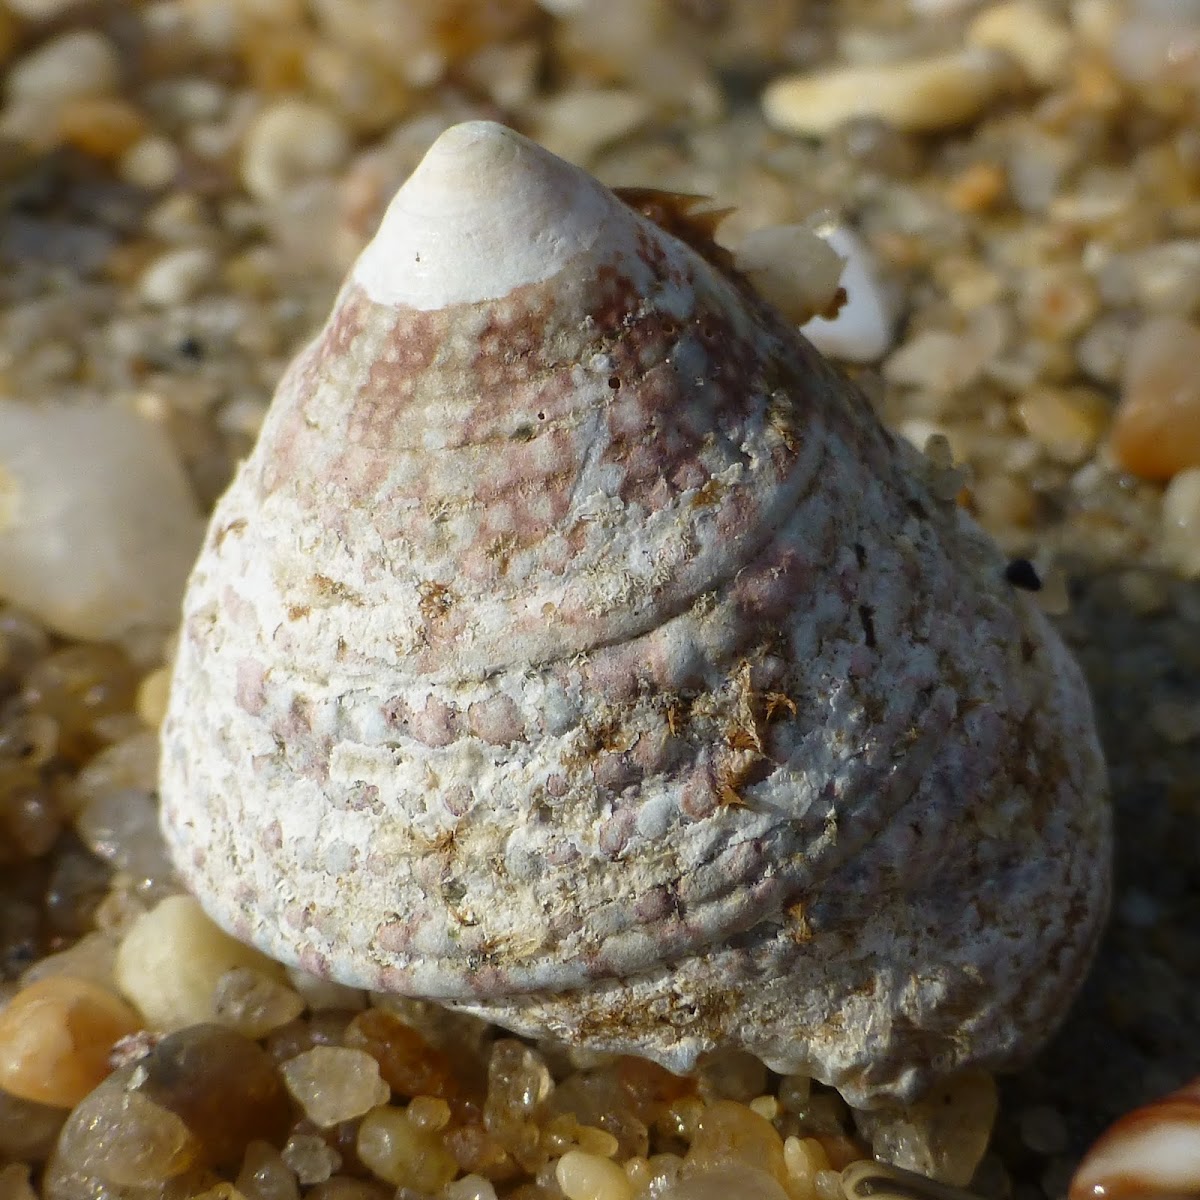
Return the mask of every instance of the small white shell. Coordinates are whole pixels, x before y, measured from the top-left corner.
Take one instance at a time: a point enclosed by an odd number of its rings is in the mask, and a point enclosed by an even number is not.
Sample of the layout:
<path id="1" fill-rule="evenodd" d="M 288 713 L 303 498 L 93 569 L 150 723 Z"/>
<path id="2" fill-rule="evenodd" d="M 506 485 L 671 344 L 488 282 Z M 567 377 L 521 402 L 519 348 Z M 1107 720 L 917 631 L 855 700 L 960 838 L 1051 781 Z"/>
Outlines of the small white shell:
<path id="1" fill-rule="evenodd" d="M 327 326 L 285 374 L 257 447 L 218 506 L 191 584 L 163 745 L 164 831 L 182 873 L 218 923 L 282 959 L 355 986 L 421 995 L 470 1009 L 521 1032 L 643 1053 L 678 1071 L 718 1044 L 747 1047 L 778 1071 L 804 1071 L 837 1085 L 853 1103 L 911 1096 L 936 1076 L 1027 1055 L 1058 1022 L 1088 963 L 1108 903 L 1110 839 L 1104 773 L 1081 673 L 1034 604 L 1005 581 L 1005 560 L 954 503 L 938 498 L 922 458 L 882 429 L 866 401 L 732 271 L 725 256 L 678 210 L 667 233 L 581 172 L 503 127 L 477 122 L 446 132 L 405 186 L 342 291 Z"/>
<path id="2" fill-rule="evenodd" d="M 1181 1089 L 1121 1117 L 1098 1140 L 1084 1158 L 1071 1182 L 1068 1200 L 1182 1200 L 1187 1197 L 1200 1197 L 1200 1077 Z"/>

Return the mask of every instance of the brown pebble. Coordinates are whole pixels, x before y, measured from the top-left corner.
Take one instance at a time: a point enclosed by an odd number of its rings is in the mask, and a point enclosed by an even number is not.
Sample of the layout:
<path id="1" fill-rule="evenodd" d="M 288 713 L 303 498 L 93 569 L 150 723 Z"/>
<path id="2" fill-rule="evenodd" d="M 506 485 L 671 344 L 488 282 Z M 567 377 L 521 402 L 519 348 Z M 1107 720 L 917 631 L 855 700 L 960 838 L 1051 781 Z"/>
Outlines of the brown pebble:
<path id="1" fill-rule="evenodd" d="M 1143 478 L 1166 481 L 1182 470 L 1200 465 L 1200 331 L 1200 325 L 1171 316 L 1153 317 L 1135 332 L 1126 356 L 1121 395 L 1112 430 L 1112 450 L 1119 467 Z"/>
<path id="2" fill-rule="evenodd" d="M 64 820 L 60 805 L 52 789 L 43 783 L 40 773 L 26 762 L 5 762 L 0 759 L 0 864 L 42 857 L 52 848 L 60 833 Z"/>
<path id="3" fill-rule="evenodd" d="M 403 1020 L 384 1009 L 370 1009 L 357 1015 L 346 1028 L 345 1045 L 366 1051 L 378 1061 L 381 1075 L 393 1092 L 405 1097 L 422 1095 L 450 1099 L 456 1098 L 459 1090 L 449 1060 Z"/>
<path id="4" fill-rule="evenodd" d="M 961 171 L 948 183 L 945 199 L 954 210 L 967 214 L 976 214 L 985 212 L 997 206 L 1007 193 L 1007 173 L 1000 163 L 989 161 L 980 161 L 972 164 Z"/>
<path id="5" fill-rule="evenodd" d="M 37 1162 L 44 1161 L 52 1150 L 67 1114 L 62 1108 L 44 1105 L 21 1099 L 0 1087 L 0 1159 L 11 1161 Z"/>
<path id="6" fill-rule="evenodd" d="M 137 671 L 122 651 L 113 646 L 102 644 L 65 647 L 43 659 L 29 672 L 23 698 L 31 710 L 46 714 L 57 722 L 60 730 L 59 753 L 67 759 L 82 762 L 108 741 L 96 726 L 105 718 L 128 711 L 133 707 L 137 683 Z"/>
<path id="7" fill-rule="evenodd" d="M 394 1190 L 369 1180 L 355 1178 L 344 1175 L 336 1175 L 325 1181 L 314 1186 L 306 1195 L 306 1200 L 389 1200 Z"/>
<path id="8" fill-rule="evenodd" d="M 66 103 L 58 113 L 58 135 L 62 142 L 95 158 L 108 162 L 116 161 L 142 136 L 146 128 L 145 118 L 134 106 L 123 100 L 109 97 L 84 97 Z"/>
<path id="9" fill-rule="evenodd" d="M 162 1039 L 137 1065 L 145 1075 L 140 1090 L 160 1106 L 178 1115 L 202 1145 L 204 1164 L 219 1167 L 236 1167 L 250 1141 L 258 1139 L 281 1144 L 292 1121 L 291 1107 L 281 1079 L 271 1058 L 254 1042 L 240 1034 L 216 1025 L 203 1024 L 185 1028 Z"/>
<path id="10" fill-rule="evenodd" d="M 140 1029 L 142 1022 L 134 1010 L 110 990 L 90 981 L 61 974 L 42 979 L 20 990 L 0 1015 L 0 1088 L 19 1098 L 62 1108 L 72 1108 L 110 1073 L 109 1054 L 114 1042 Z"/>

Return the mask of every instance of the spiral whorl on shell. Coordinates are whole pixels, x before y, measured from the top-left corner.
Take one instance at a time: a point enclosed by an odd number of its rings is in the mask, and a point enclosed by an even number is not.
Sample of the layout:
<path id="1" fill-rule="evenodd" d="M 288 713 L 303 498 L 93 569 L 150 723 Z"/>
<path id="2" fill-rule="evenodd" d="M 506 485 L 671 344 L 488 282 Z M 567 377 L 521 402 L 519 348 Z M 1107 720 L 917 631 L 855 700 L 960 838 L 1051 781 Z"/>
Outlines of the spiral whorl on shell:
<path id="1" fill-rule="evenodd" d="M 255 450 L 218 506 L 190 586 L 163 748 L 164 829 L 182 874 L 218 923 L 279 958 L 357 986 L 434 998 L 481 1013 L 517 1031 L 640 1053 L 680 1071 L 713 1046 L 744 1046 L 777 1070 L 811 1072 L 859 1103 L 912 1095 L 938 1074 L 1022 1058 L 1054 1027 L 1086 968 L 1107 904 L 1109 838 L 1103 769 L 1081 673 L 1033 603 L 1005 581 L 1002 555 L 951 502 L 938 498 L 922 458 L 885 432 L 865 400 L 735 274 L 650 222 L 589 177 L 506 128 L 479 121 L 444 133 L 400 193 L 342 289 L 327 325 L 285 374 Z"/>

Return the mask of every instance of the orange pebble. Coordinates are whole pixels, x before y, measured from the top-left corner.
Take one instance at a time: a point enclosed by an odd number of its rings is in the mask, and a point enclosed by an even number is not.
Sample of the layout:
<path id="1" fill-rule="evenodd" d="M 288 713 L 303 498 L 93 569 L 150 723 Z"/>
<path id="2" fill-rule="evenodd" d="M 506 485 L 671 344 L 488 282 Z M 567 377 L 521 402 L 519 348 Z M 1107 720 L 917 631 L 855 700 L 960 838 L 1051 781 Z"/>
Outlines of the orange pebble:
<path id="1" fill-rule="evenodd" d="M 1007 174 L 1003 166 L 997 162 L 976 162 L 962 171 L 949 182 L 946 194 L 947 201 L 955 210 L 965 213 L 980 213 L 995 207 L 1006 194 L 1008 185 Z"/>
<path id="2" fill-rule="evenodd" d="M 142 1028 L 143 1024 L 136 1012 L 115 994 L 93 982 L 67 975 L 48 976 L 20 990 L 0 1015 L 0 1088 L 19 1098 L 62 1108 L 73 1107 L 108 1075 L 110 1050 L 116 1041 Z"/>
<path id="3" fill-rule="evenodd" d="M 62 141 L 91 156 L 106 161 L 112 161 L 118 158 L 143 135 L 147 126 L 144 117 L 134 106 L 123 100 L 109 97 L 86 97 L 66 102 L 58 116 L 58 132 Z"/>
<path id="4" fill-rule="evenodd" d="M 1166 481 L 1182 470 L 1200 466 L 1200 355 L 1200 326 L 1175 317 L 1163 316 L 1149 319 L 1136 333 L 1127 353 L 1121 399 L 1114 418 L 1111 445 L 1119 467 L 1143 478 Z"/>

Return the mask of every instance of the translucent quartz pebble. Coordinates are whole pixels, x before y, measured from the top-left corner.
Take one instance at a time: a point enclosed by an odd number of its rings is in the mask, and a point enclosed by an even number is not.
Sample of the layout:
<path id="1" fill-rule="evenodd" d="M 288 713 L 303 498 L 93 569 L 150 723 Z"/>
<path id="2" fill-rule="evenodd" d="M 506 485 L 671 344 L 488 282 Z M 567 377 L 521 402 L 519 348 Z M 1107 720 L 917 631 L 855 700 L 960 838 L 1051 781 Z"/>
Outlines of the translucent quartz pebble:
<path id="1" fill-rule="evenodd" d="M 241 1168 L 236 1181 L 236 1188 L 249 1200 L 299 1200 L 299 1191 L 295 1175 L 285 1162 L 279 1150 L 266 1141 L 253 1141 L 247 1147 Z"/>
<path id="2" fill-rule="evenodd" d="M 671 1185 L 659 1194 L 659 1200 L 727 1200 L 735 1195 L 739 1200 L 786 1200 L 788 1194 L 772 1174 L 746 1164 L 728 1164 L 702 1168 L 693 1172 L 685 1172 Z"/>
<path id="3" fill-rule="evenodd" d="M 113 639 L 140 625 L 169 628 L 177 622 L 179 598 L 203 529 L 188 483 L 163 430 L 117 406 L 26 405 L 11 401 L 0 404 L 0 594 L 33 612 L 59 633 L 86 639 Z"/>
<path id="4" fill-rule="evenodd" d="M 685 1161 L 688 1171 L 697 1166 L 717 1166 L 722 1164 L 741 1163 L 752 1165 L 768 1173 L 782 1183 L 787 1179 L 783 1142 L 771 1122 L 758 1115 L 744 1105 L 723 1099 L 711 1105 L 703 1111 Z"/>
<path id="5" fill-rule="evenodd" d="M 153 791 L 156 787 L 159 758 L 158 739 L 153 733 L 146 731 L 137 733 L 98 752 L 87 761 L 73 781 L 71 790 L 74 802 L 79 807 L 84 807 L 111 792 L 129 789 Z"/>
<path id="6" fill-rule="evenodd" d="M 550 1094 L 553 1084 L 548 1068 L 539 1054 L 515 1039 L 501 1039 L 495 1043 L 489 1062 L 487 1099 L 484 1111 L 485 1124 L 492 1128 L 498 1128 L 528 1118 Z"/>
<path id="7" fill-rule="evenodd" d="M 317 1135 L 293 1133 L 281 1152 L 282 1159 L 295 1174 L 299 1183 L 305 1186 L 309 1186 L 327 1181 L 342 1164 L 342 1156 Z"/>
<path id="8" fill-rule="evenodd" d="M 969 1183 L 987 1148 L 998 1106 L 996 1086 L 990 1074 L 976 1070 L 935 1086 L 926 1096 L 902 1109 L 885 1109 L 857 1114 L 858 1131 L 870 1141 L 876 1158 L 947 1184 L 964 1186 Z"/>
<path id="9" fill-rule="evenodd" d="M 169 881 L 174 874 L 158 827 L 158 805 L 152 793 L 134 787 L 104 792 L 94 797 L 76 816 L 75 827 L 82 841 L 100 858 L 139 881 Z"/>
<path id="10" fill-rule="evenodd" d="M 457 1161 L 437 1133 L 420 1128 L 404 1110 L 389 1105 L 375 1109 L 366 1116 L 359 1128 L 356 1145 L 359 1159 L 381 1178 L 390 1183 L 408 1186 L 419 1192 L 436 1194 L 458 1173 Z"/>
<path id="11" fill-rule="evenodd" d="M 764 113 L 769 123 L 780 129 L 812 136 L 828 135 L 840 125 L 854 117 L 879 116 L 902 131 L 925 132 L 955 127 L 972 119 L 1014 81 L 1012 69 L 1006 57 L 977 47 L 910 61 L 884 64 L 837 66 L 826 71 L 781 77 L 768 86 L 763 98 Z"/>
<path id="12" fill-rule="evenodd" d="M 304 1011 L 305 1003 L 298 993 L 271 976 L 253 967 L 235 967 L 221 976 L 215 989 L 214 1000 L 217 1021 L 250 1038 L 261 1038 L 299 1016 Z"/>
<path id="13" fill-rule="evenodd" d="M 100 1086 L 75 1108 L 63 1129 L 55 1153 L 57 1169 L 118 1186 L 147 1187 L 179 1175 L 199 1164 L 202 1146 L 178 1115 L 156 1103 L 140 1091 L 127 1089 L 128 1073 L 122 1079 L 115 1076 Z"/>
<path id="14" fill-rule="evenodd" d="M 479 1175 L 471 1174 L 460 1178 L 447 1185 L 444 1191 L 445 1200 L 496 1200 L 496 1190 L 491 1181 Z"/>
<path id="15" fill-rule="evenodd" d="M 734 250 L 734 265 L 751 279 L 757 290 L 789 319 L 801 325 L 829 307 L 834 298 L 845 264 L 836 246 L 804 224 L 763 228 L 748 233 Z"/>
<path id="16" fill-rule="evenodd" d="M 58 728 L 57 752 L 78 764 L 88 759 L 112 740 L 106 730 L 109 720 L 129 710 L 132 705 L 136 686 L 136 669 L 118 647 L 108 645 L 71 645 L 41 658 L 25 677 L 22 699 L 30 710 L 53 720 Z"/>
<path id="17" fill-rule="evenodd" d="M 1194 467 L 1177 473 L 1166 488 L 1162 501 L 1163 552 L 1174 568 L 1183 576 L 1190 579 L 1200 578 L 1200 467 Z"/>
<path id="18" fill-rule="evenodd" d="M 288 1089 L 313 1122 L 324 1128 L 361 1116 L 390 1098 L 390 1090 L 381 1077 L 377 1061 L 365 1051 L 345 1047 L 317 1046 L 283 1063 L 281 1070 Z"/>

